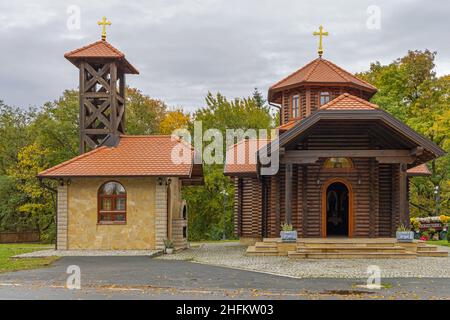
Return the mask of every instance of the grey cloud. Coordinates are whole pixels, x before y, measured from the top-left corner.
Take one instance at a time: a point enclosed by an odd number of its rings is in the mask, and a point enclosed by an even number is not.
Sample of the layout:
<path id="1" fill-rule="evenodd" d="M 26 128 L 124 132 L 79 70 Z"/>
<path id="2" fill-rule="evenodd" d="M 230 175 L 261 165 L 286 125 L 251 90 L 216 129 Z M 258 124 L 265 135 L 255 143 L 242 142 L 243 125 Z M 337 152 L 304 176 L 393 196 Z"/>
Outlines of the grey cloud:
<path id="1" fill-rule="evenodd" d="M 101 33 L 95 22 L 105 14 L 114 24 L 108 29 L 108 40 L 127 55 L 128 59 L 140 70 L 141 75 L 128 77 L 129 84 L 156 98 L 164 99 L 169 105 L 182 106 L 190 112 L 203 105 L 206 93 L 219 91 L 229 97 L 249 96 L 255 86 L 264 91 L 273 83 L 316 57 L 317 41 L 311 34 L 322 23 L 331 34 L 325 41 L 325 57 L 353 73 L 367 69 L 370 63 L 377 60 L 386 63 L 405 54 L 408 49 L 430 49 L 438 51 L 437 68 L 439 74 L 450 73 L 450 46 L 443 33 L 447 30 L 450 5 L 447 1 L 363 1 L 355 0 L 343 2 L 330 1 L 208 0 L 147 1 L 42 1 L 0 2 L 0 56 L 1 60 L 0 97 L 8 104 L 21 106 L 38 105 L 57 98 L 64 89 L 77 87 L 77 70 L 62 57 L 65 52 L 97 40 Z M 67 7 L 72 4 L 79 5 L 81 12 L 81 30 L 72 33 L 66 28 Z M 381 10 L 381 30 L 366 29 L 367 10 L 368 5 L 378 5 Z"/>

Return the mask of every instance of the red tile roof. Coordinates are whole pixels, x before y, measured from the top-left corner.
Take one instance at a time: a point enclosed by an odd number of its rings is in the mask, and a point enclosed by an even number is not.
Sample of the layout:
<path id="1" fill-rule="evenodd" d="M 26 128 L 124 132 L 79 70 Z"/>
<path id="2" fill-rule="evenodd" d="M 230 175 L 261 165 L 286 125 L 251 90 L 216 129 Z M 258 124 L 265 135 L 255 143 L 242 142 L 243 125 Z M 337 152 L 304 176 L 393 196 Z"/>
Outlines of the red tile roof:
<path id="1" fill-rule="evenodd" d="M 269 90 L 269 97 L 271 92 L 272 91 L 276 91 L 280 89 L 296 85 L 311 83 L 334 83 L 332 84 L 340 83 L 350 85 L 354 85 L 366 91 L 373 93 L 377 91 L 376 87 L 361 79 L 360 79 L 331 62 L 322 58 L 317 58 L 298 70 L 271 86 Z"/>
<path id="2" fill-rule="evenodd" d="M 167 176 L 190 177 L 193 166 L 193 148 L 186 143 L 170 136 L 133 136 L 123 135 L 117 147 L 109 147 L 103 146 L 69 160 L 38 174 L 39 177 L 100 177 L 107 176 L 111 177 L 120 176 Z M 187 155 L 187 163 L 181 164 L 174 163 L 171 156 L 173 148 L 176 147 L 183 151 L 183 155 Z"/>
<path id="3" fill-rule="evenodd" d="M 320 107 L 320 109 L 333 110 L 369 110 L 378 109 L 378 106 L 365 100 L 347 93 L 344 93 L 326 104 Z"/>
<path id="4" fill-rule="evenodd" d="M 224 170 L 224 174 L 232 176 L 241 174 L 256 173 L 257 169 L 256 160 L 256 155 L 259 149 L 266 145 L 270 140 L 268 139 L 245 139 L 229 148 L 226 153 L 226 158 Z"/>
<path id="5" fill-rule="evenodd" d="M 64 54 L 64 57 L 76 65 L 80 59 L 93 59 L 97 58 L 116 59 L 121 61 L 124 65 L 126 73 L 139 74 L 138 70 L 131 65 L 125 58 L 125 54 L 118 50 L 105 40 L 100 40 L 95 42 L 77 49 L 71 51 Z"/>
<path id="6" fill-rule="evenodd" d="M 431 175 L 431 173 L 428 168 L 426 164 L 422 164 L 407 170 L 407 174 L 410 176 L 427 176 Z"/>
<path id="7" fill-rule="evenodd" d="M 294 127 L 298 122 L 299 124 L 299 120 L 292 120 L 284 124 L 277 127 L 280 131 L 287 131 Z"/>

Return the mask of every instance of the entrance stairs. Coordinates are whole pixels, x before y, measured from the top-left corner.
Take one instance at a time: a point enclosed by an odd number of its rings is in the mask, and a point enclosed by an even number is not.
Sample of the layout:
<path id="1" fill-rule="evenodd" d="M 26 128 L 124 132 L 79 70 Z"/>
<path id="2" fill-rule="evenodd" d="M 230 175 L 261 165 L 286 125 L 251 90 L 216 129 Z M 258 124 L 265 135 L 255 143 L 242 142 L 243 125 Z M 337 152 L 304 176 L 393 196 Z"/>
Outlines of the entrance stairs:
<path id="1" fill-rule="evenodd" d="M 444 257 L 448 256 L 448 251 L 439 250 L 437 246 L 429 245 L 420 241 L 415 241 L 411 243 L 400 243 L 394 238 L 333 238 L 307 238 L 297 239 L 297 242 L 291 243 L 282 242 L 279 238 L 267 238 L 260 242 L 256 242 L 254 246 L 249 246 L 246 252 L 247 256 L 285 256 L 296 259 L 402 259 L 412 259 L 423 256 L 432 257 Z"/>

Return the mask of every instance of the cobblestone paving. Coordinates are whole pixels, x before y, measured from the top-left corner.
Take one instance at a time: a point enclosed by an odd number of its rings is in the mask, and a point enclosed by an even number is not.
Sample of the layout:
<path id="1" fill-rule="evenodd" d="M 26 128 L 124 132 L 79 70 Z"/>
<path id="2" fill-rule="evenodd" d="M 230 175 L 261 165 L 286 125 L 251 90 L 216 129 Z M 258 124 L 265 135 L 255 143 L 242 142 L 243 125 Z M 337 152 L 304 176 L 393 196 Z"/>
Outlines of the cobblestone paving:
<path id="1" fill-rule="evenodd" d="M 205 244 L 171 255 L 164 255 L 157 258 L 168 260 L 186 260 L 205 264 L 229 267 L 300 278 L 367 278 L 367 266 L 376 265 L 380 267 L 382 278 L 415 278 L 419 277 L 434 278 L 450 278 L 450 257 L 419 257 L 415 259 L 296 259 L 290 259 L 286 257 L 248 257 L 243 254 L 247 248 L 236 243 L 222 243 L 218 244 Z M 439 247 L 440 250 L 450 251 L 448 247 Z"/>

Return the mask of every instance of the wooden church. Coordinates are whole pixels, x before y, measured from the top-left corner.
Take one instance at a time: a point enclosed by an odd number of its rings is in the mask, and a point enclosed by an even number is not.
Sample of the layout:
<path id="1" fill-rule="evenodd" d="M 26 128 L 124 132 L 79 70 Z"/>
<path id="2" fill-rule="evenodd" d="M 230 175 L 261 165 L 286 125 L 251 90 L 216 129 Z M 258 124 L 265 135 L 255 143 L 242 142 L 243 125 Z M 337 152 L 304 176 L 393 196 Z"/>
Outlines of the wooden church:
<path id="1" fill-rule="evenodd" d="M 408 180 L 411 176 L 429 174 L 425 163 L 445 154 L 442 149 L 369 101 L 377 91 L 375 87 L 323 58 L 322 40 L 320 40 L 319 57 L 270 87 L 267 95 L 270 104 L 279 106 L 280 116 L 279 136 L 276 146 L 273 141 L 246 139 L 228 151 L 225 173 L 235 180 L 235 229 L 242 242 L 251 244 L 264 238 L 279 238 L 282 223 L 291 224 L 301 238 L 393 238 L 399 224 L 409 225 Z M 262 170 L 266 165 L 260 162 L 261 148 L 267 148 L 270 155 L 276 149 L 279 153 L 279 169 L 276 174 L 263 175 Z M 246 154 L 245 162 L 228 161 L 243 143 Z M 256 145 L 258 152 L 250 152 L 252 143 Z M 321 28 L 318 36 L 326 35 Z"/>
<path id="2" fill-rule="evenodd" d="M 65 54 L 66 58 L 79 69 L 79 77 L 80 107 L 79 111 L 80 155 L 38 174 L 39 179 L 53 179 L 58 181 L 57 196 L 57 250 L 81 250 L 85 249 L 102 250 L 145 250 L 164 249 L 166 240 L 170 240 L 176 249 L 187 248 L 187 207 L 181 196 L 181 188 L 185 185 L 202 184 L 202 165 L 194 165 L 194 152 L 191 146 L 170 136 L 134 136 L 126 135 L 125 121 L 126 115 L 125 82 L 127 74 L 138 74 L 137 69 L 126 59 L 124 54 L 107 42 L 105 28 L 110 23 L 104 18 L 99 23 L 103 28 L 102 39 L 98 41 Z M 184 151 L 190 160 L 178 165 L 171 159 L 174 147 Z"/>

